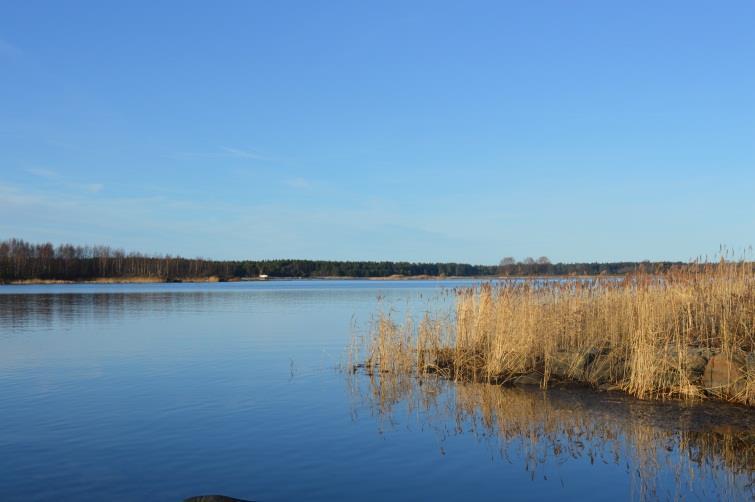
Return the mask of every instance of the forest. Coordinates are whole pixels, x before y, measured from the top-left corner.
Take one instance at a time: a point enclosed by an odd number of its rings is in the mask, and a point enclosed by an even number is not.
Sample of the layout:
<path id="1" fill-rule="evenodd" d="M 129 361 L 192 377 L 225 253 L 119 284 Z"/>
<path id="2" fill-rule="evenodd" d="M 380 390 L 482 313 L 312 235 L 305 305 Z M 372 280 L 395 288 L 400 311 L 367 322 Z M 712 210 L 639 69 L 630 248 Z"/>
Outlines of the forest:
<path id="1" fill-rule="evenodd" d="M 640 270 L 662 272 L 682 263 L 674 262 L 554 263 L 545 258 L 517 260 L 505 257 L 498 265 L 474 265 L 462 263 L 423 263 L 380 261 L 341 261 L 290 259 L 252 260 L 219 260 L 150 255 L 125 251 L 101 245 L 79 246 L 68 244 L 54 245 L 50 243 L 35 244 L 19 239 L 0 240 L 0 282 L 59 280 L 64 281 L 87 281 L 101 279 L 124 279 L 143 278 L 170 281 L 213 278 L 223 281 L 256 278 L 263 274 L 273 278 L 297 278 L 421 276 L 442 277 L 505 276 L 621 275 Z"/>

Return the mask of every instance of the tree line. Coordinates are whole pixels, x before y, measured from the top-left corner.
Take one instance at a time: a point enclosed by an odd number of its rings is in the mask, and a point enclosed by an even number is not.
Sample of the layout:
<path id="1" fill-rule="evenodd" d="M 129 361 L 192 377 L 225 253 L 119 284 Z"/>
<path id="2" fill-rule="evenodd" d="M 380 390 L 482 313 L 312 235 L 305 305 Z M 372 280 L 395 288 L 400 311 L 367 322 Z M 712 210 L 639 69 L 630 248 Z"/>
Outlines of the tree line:
<path id="1" fill-rule="evenodd" d="M 678 263 L 668 262 L 654 263 L 644 262 L 586 263 L 552 263 L 545 257 L 535 260 L 530 258 L 522 261 L 506 258 L 497 265 L 474 265 L 462 263 L 423 263 L 380 261 L 339 261 L 286 259 L 264 260 L 214 260 L 199 258 L 193 259 L 167 255 L 162 256 L 128 252 L 106 246 L 77 246 L 69 244 L 54 245 L 50 243 L 36 244 L 19 239 L 0 240 L 0 282 L 31 280 L 91 280 L 103 278 L 149 278 L 169 281 L 215 277 L 224 280 L 254 278 L 264 275 L 274 278 L 363 277 L 418 276 L 422 275 L 435 277 L 454 276 L 530 276 L 624 274 L 636 271 L 639 267 L 654 271 L 663 271 Z"/>

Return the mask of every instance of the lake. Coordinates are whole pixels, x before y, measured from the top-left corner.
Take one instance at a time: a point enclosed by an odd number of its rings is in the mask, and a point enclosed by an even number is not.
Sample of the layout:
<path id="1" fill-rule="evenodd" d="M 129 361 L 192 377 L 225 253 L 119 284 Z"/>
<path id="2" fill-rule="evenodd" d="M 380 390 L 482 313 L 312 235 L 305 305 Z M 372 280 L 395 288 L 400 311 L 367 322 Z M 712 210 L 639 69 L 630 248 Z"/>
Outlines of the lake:
<path id="1" fill-rule="evenodd" d="M 373 316 L 382 308 L 399 317 L 450 302 L 449 288 L 470 285 L 470 281 L 331 281 L 175 284 L 0 286 L 0 500 L 132 500 L 179 501 L 195 495 L 217 493 L 250 500 L 392 500 L 537 499 L 621 500 L 634 499 L 749 500 L 755 496 L 755 418 L 749 409 L 712 403 L 644 402 L 619 394 L 570 389 L 505 388 L 480 384 L 457 385 L 439 380 L 394 379 L 345 370 L 346 349 L 353 337 L 364 335 Z"/>

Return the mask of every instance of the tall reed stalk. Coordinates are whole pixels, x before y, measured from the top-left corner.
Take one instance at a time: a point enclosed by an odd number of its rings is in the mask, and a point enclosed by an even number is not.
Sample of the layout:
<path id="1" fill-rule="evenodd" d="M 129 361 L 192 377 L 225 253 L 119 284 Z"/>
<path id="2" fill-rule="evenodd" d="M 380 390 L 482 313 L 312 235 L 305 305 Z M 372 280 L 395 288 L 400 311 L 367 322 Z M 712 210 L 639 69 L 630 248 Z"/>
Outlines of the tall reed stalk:
<path id="1" fill-rule="evenodd" d="M 693 399 L 709 395 L 744 404 L 755 405 L 755 273 L 752 261 L 722 261 L 715 263 L 694 263 L 660 275 L 637 273 L 621 279 L 526 281 L 505 281 L 457 290 L 452 316 L 426 315 L 417 321 L 410 318 L 399 324 L 382 314 L 376 322 L 367 346 L 367 366 L 373 371 L 425 374 L 434 373 L 454 380 L 498 383 L 536 381 L 544 388 L 556 382 L 575 382 L 625 391 L 642 399 L 678 397 Z M 720 372 L 722 367 L 727 371 L 725 384 L 712 385 L 712 370 Z"/>

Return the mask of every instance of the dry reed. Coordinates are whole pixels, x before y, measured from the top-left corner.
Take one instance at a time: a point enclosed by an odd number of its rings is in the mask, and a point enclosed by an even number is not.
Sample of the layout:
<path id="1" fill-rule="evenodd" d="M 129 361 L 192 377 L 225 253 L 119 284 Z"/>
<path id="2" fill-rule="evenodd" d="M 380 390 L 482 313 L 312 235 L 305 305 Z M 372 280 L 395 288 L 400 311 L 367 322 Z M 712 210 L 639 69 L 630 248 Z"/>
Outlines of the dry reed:
<path id="1" fill-rule="evenodd" d="M 457 381 L 538 383 L 544 388 L 557 382 L 573 382 L 623 391 L 646 400 L 673 397 L 696 399 L 711 396 L 751 406 L 755 404 L 755 272 L 752 261 L 721 261 L 714 263 L 694 263 L 658 276 L 641 272 L 619 279 L 520 281 L 510 280 L 457 290 L 452 315 L 429 315 L 399 323 L 382 314 L 376 321 L 363 354 L 367 371 L 426 375 L 435 374 Z M 722 384 L 720 368 L 726 370 Z"/>

